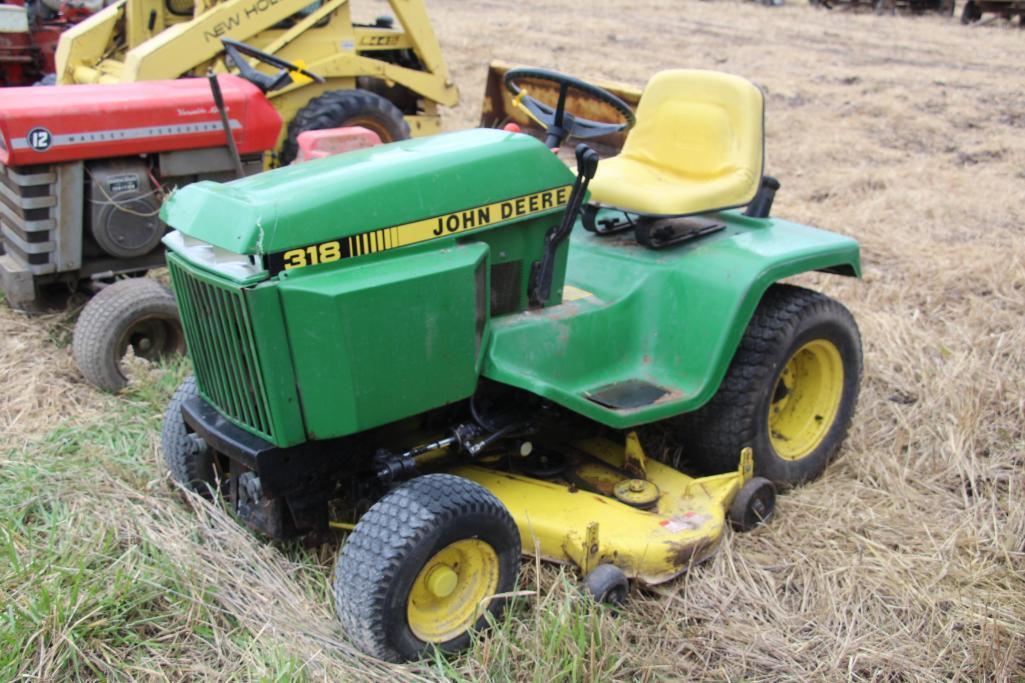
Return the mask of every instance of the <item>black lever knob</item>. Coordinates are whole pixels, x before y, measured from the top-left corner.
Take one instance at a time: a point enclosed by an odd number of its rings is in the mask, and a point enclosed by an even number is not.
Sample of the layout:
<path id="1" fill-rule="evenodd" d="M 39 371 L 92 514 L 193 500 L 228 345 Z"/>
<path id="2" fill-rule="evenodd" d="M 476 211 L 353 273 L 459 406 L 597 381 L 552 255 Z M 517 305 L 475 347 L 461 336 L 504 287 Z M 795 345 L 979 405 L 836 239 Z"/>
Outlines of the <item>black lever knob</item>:
<path id="1" fill-rule="evenodd" d="M 577 171 L 580 175 L 589 180 L 593 178 L 596 172 L 599 160 L 599 155 L 585 143 L 579 143 L 576 148 Z"/>

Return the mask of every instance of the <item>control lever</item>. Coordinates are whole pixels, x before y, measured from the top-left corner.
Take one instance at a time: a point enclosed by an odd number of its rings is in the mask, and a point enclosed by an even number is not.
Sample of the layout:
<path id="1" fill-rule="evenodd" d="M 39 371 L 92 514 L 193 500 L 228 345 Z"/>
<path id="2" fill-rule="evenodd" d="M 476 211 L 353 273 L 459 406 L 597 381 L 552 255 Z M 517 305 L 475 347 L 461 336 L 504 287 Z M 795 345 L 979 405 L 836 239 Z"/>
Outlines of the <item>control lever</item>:
<path id="1" fill-rule="evenodd" d="M 217 78 L 212 70 L 208 70 L 207 77 L 216 108 L 219 114 L 222 127 L 226 137 L 226 145 L 234 166 L 236 178 L 240 178 L 245 175 L 239 153 L 231 130 L 230 123 L 223 97 Z"/>
<path id="2" fill-rule="evenodd" d="M 560 224 L 548 230 L 545 236 L 544 252 L 540 261 L 535 261 L 532 265 L 529 295 L 531 307 L 542 307 L 550 297 L 556 255 L 556 251 L 569 235 L 580 211 L 590 181 L 595 175 L 599 159 L 599 155 L 584 142 L 576 146 L 577 176 Z"/>

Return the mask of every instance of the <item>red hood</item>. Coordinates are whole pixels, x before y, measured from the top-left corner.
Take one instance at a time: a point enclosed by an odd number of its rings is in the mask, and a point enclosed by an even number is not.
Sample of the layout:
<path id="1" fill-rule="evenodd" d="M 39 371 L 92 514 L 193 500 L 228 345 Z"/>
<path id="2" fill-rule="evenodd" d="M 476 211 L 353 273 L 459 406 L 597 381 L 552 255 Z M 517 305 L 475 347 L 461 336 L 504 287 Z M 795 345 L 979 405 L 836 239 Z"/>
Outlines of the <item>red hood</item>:
<path id="1" fill-rule="evenodd" d="M 224 144 L 225 138 L 209 85 L 205 78 L 170 80 L 107 85 L 80 85 L 10 88 L 0 89 L 0 162 L 12 166 L 219 146 Z M 218 79 L 224 98 L 234 137 L 241 155 L 275 148 L 282 122 L 279 115 L 256 86 L 234 75 L 219 75 Z"/>

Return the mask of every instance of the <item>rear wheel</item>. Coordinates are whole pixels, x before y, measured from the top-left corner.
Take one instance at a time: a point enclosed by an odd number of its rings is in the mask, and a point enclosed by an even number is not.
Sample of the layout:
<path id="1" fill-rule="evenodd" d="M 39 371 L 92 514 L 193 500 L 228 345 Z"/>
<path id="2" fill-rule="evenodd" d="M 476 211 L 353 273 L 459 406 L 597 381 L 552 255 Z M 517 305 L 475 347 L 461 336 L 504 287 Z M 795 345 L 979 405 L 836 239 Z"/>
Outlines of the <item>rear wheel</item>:
<path id="1" fill-rule="evenodd" d="M 350 126 L 361 126 L 377 134 L 384 144 L 410 138 L 410 129 L 401 112 L 392 102 L 377 94 L 362 89 L 330 91 L 310 100 L 296 115 L 288 127 L 288 133 L 281 152 L 281 164 L 286 165 L 294 160 L 298 152 L 298 137 L 302 132 Z"/>
<path id="2" fill-rule="evenodd" d="M 487 626 L 487 612 L 497 617 L 504 607 L 504 599 L 492 597 L 514 589 L 521 550 L 518 530 L 510 514 L 497 498 L 474 482 L 447 474 L 433 474 L 415 478 L 384 496 L 364 515 L 340 551 L 335 574 L 336 610 L 351 639 L 366 652 L 382 660 L 401 661 L 419 658 L 434 645 L 447 652 L 460 651 L 469 645 L 471 631 Z"/>
<path id="3" fill-rule="evenodd" d="M 97 388 L 116 393 L 129 382 L 120 362 L 130 347 L 137 357 L 153 361 L 184 352 L 185 343 L 174 295 L 156 280 L 145 278 L 132 278 L 118 281 L 106 287 L 84 307 L 74 328 L 72 349 L 75 362 L 85 378 Z"/>
<path id="4" fill-rule="evenodd" d="M 847 432 L 857 402 L 862 366 L 861 342 L 856 323 L 846 307 L 820 293 L 788 285 L 775 285 L 765 294 L 748 327 L 717 394 L 702 409 L 679 418 L 680 434 L 685 451 L 699 468 L 713 473 L 736 469 L 742 448 L 752 446 L 754 453 L 754 472 L 780 486 L 792 486 L 818 477 L 837 452 Z"/>

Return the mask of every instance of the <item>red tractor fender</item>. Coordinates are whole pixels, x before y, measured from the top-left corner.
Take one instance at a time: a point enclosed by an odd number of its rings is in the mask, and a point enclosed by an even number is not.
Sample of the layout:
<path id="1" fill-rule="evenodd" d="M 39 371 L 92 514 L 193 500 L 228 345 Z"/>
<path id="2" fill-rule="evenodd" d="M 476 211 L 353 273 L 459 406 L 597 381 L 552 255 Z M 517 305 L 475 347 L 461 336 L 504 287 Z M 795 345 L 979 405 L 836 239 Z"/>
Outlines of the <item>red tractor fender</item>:
<path id="1" fill-rule="evenodd" d="M 4 104 L 0 109 L 0 162 L 9 166 L 17 166 L 221 146 L 225 144 L 225 136 L 207 79 L 185 79 L 117 84 L 8 88 L 3 91 Z M 233 135 L 240 154 L 252 154 L 274 149 L 282 126 L 281 117 L 257 87 L 236 75 L 218 75 Z"/>

